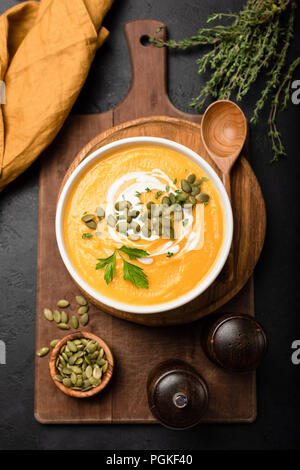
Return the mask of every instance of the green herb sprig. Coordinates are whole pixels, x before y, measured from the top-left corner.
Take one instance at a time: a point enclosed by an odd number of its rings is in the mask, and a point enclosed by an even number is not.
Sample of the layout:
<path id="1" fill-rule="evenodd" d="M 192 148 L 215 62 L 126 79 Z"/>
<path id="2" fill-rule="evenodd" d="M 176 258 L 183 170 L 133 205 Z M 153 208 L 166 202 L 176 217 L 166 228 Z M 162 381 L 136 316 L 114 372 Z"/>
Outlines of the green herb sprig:
<path id="1" fill-rule="evenodd" d="M 107 284 L 111 282 L 115 276 L 116 272 L 116 258 L 117 252 L 121 258 L 123 262 L 123 279 L 128 280 L 138 288 L 144 288 L 148 289 L 149 285 L 147 277 L 145 273 L 142 268 L 125 260 L 121 253 L 128 255 L 131 260 L 136 260 L 136 259 L 148 256 L 150 254 L 144 250 L 126 246 L 122 246 L 121 248 L 115 250 L 112 255 L 106 258 L 101 258 L 97 260 L 99 261 L 96 265 L 96 270 L 105 268 L 104 278 Z"/>
<path id="2" fill-rule="evenodd" d="M 218 25 L 199 29 L 196 35 L 180 41 L 171 40 L 165 41 L 157 36 L 162 28 L 158 28 L 150 41 L 158 47 L 165 47 L 184 50 L 196 46 L 209 46 L 213 48 L 201 56 L 196 62 L 198 66 L 198 74 L 202 76 L 209 68 L 211 75 L 197 97 L 192 100 L 191 104 L 198 112 L 202 109 L 208 97 L 218 100 L 223 99 L 230 99 L 234 93 L 237 101 L 241 101 L 253 86 L 260 74 L 265 72 L 266 82 L 256 103 L 251 121 L 253 125 L 257 123 L 260 112 L 271 98 L 271 108 L 268 122 L 269 126 L 269 135 L 272 141 L 272 149 L 274 153 L 272 162 L 277 160 L 286 153 L 276 122 L 277 112 L 286 108 L 289 98 L 292 75 L 300 63 L 300 57 L 296 58 L 290 66 L 286 67 L 287 52 L 293 37 L 296 4 L 296 0 L 248 0 L 242 10 L 238 13 L 215 13 L 208 18 L 207 23 L 223 19 L 228 19 L 232 21 L 230 25 Z M 282 106 L 279 105 L 282 98 Z"/>

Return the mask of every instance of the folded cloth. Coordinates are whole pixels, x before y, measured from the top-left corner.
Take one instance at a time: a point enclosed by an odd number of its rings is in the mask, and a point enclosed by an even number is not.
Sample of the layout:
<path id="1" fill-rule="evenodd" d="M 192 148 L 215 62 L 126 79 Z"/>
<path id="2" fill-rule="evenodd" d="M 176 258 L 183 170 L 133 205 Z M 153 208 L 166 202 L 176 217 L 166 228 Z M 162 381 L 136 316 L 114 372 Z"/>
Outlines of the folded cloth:
<path id="1" fill-rule="evenodd" d="M 106 39 L 109 33 L 102 25 L 103 18 L 111 6 L 113 0 L 42 0 L 24 2 L 10 9 L 0 17 L 0 74 L 2 97 L 5 86 L 6 95 L 5 104 L 1 104 L 0 117 L 0 191 L 26 169 L 50 143 L 59 131 L 71 109 L 85 81 L 96 51 Z"/>

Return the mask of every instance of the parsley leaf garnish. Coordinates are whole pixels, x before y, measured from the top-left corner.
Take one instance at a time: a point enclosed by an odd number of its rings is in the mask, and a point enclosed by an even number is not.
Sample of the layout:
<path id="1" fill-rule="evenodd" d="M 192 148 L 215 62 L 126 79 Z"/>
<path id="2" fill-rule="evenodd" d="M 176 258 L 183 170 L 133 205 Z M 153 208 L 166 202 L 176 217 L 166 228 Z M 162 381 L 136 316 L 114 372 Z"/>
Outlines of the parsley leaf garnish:
<path id="1" fill-rule="evenodd" d="M 128 280 L 138 288 L 148 288 L 148 281 L 147 276 L 144 272 L 142 268 L 126 261 L 121 254 L 121 252 L 129 256 L 130 259 L 136 259 L 144 257 L 150 254 L 144 250 L 126 246 L 122 246 L 121 248 L 115 249 L 114 253 L 110 256 L 106 258 L 102 258 L 98 259 L 99 263 L 96 264 L 96 270 L 105 268 L 104 278 L 107 284 L 111 282 L 115 276 L 116 272 L 116 255 L 118 252 L 123 262 L 123 276 L 124 280 Z"/>
<path id="2" fill-rule="evenodd" d="M 172 257 L 174 254 L 173 252 L 168 252 L 166 256 L 168 258 Z"/>
<path id="3" fill-rule="evenodd" d="M 123 246 L 118 250 L 128 255 L 130 259 L 134 260 L 135 259 L 145 257 L 149 255 L 150 254 L 146 251 L 142 249 L 135 248 L 127 246 Z"/>
<path id="4" fill-rule="evenodd" d="M 97 269 L 95 270 L 107 268 L 105 270 L 104 278 L 107 284 L 111 282 L 115 275 L 116 252 L 116 249 L 113 254 L 107 258 L 102 259 L 98 259 L 99 263 L 97 263 L 96 268 Z"/>
<path id="5" fill-rule="evenodd" d="M 173 181 L 174 186 L 177 182 L 177 178 L 176 177 Z"/>
<path id="6" fill-rule="evenodd" d="M 170 190 L 170 188 L 167 184 L 165 187 L 166 192 L 169 192 Z"/>
<path id="7" fill-rule="evenodd" d="M 135 193 L 136 197 L 138 197 L 138 199 L 141 195 L 142 194 L 138 191 L 136 191 L 136 195 Z"/>
<path id="8" fill-rule="evenodd" d="M 156 200 L 157 199 L 162 195 L 162 191 L 157 191 L 155 195 Z"/>
<path id="9" fill-rule="evenodd" d="M 151 190 L 148 186 L 147 188 L 145 188 L 146 193 L 147 192 L 151 192 Z"/>
<path id="10" fill-rule="evenodd" d="M 138 288 L 144 288 L 148 289 L 149 285 L 147 277 L 142 268 L 133 264 L 128 262 L 122 257 L 123 263 L 123 276 L 124 280 L 128 280 Z"/>

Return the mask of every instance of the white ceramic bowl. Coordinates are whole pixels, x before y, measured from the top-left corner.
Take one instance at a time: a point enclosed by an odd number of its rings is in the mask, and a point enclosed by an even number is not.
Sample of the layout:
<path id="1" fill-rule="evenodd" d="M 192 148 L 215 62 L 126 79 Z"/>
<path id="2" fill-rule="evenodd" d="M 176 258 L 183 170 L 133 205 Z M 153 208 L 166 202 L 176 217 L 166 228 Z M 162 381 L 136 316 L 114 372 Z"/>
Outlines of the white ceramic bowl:
<path id="1" fill-rule="evenodd" d="M 119 140 L 104 146 L 94 152 L 81 162 L 68 179 L 65 184 L 59 198 L 56 214 L 56 236 L 60 254 L 67 269 L 74 280 L 91 298 L 111 308 L 132 313 L 145 314 L 161 312 L 177 308 L 187 303 L 195 298 L 205 291 L 214 281 L 222 269 L 228 256 L 232 240 L 233 228 L 233 221 L 231 205 L 223 184 L 218 176 L 211 166 L 202 158 L 197 153 L 182 145 L 170 140 L 154 137 L 133 137 Z M 223 207 L 225 232 L 221 250 L 213 268 L 205 278 L 194 288 L 189 292 L 172 301 L 155 305 L 147 306 L 130 305 L 125 303 L 118 302 L 106 297 L 88 285 L 80 276 L 71 262 L 65 246 L 63 234 L 63 222 L 66 204 L 71 192 L 78 180 L 93 164 L 112 152 L 131 146 L 138 145 L 155 145 L 168 148 L 181 154 L 193 161 L 203 170 L 214 185 L 218 192 Z"/>

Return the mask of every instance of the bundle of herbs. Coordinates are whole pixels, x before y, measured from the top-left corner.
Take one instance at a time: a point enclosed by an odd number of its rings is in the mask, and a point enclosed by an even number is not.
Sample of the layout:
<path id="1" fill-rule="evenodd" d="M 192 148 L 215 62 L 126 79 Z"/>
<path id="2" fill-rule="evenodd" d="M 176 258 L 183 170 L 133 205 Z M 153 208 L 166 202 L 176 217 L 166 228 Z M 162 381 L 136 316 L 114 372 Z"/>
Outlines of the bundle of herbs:
<path id="1" fill-rule="evenodd" d="M 264 73 L 266 78 L 264 86 L 256 103 L 251 121 L 253 125 L 257 123 L 259 114 L 263 107 L 270 101 L 269 126 L 269 135 L 272 141 L 272 147 L 274 154 L 272 161 L 277 161 L 280 155 L 287 155 L 276 122 L 277 112 L 286 108 L 288 104 L 293 73 L 300 62 L 300 57 L 296 58 L 291 64 L 287 65 L 287 52 L 293 37 L 296 0 L 248 0 L 243 9 L 238 13 L 217 13 L 208 18 L 208 23 L 223 19 L 231 21 L 230 25 L 218 25 L 199 29 L 197 34 L 187 39 L 178 41 L 172 40 L 165 41 L 156 35 L 161 31 L 159 27 L 150 41 L 158 47 L 166 46 L 172 49 L 186 50 L 191 47 L 211 45 L 211 49 L 197 60 L 199 75 L 210 69 L 211 74 L 209 79 L 196 98 L 192 100 L 191 104 L 198 112 L 202 109 L 209 96 L 217 100 L 224 99 L 229 99 L 234 95 L 237 101 L 241 101 L 255 83 L 260 74 Z"/>

